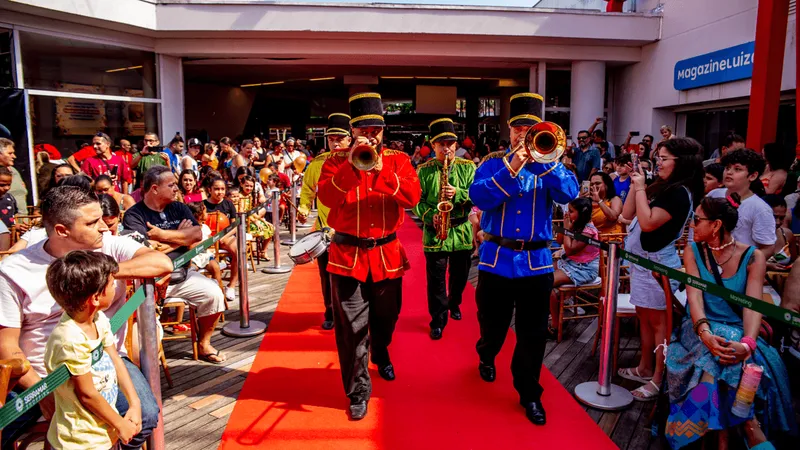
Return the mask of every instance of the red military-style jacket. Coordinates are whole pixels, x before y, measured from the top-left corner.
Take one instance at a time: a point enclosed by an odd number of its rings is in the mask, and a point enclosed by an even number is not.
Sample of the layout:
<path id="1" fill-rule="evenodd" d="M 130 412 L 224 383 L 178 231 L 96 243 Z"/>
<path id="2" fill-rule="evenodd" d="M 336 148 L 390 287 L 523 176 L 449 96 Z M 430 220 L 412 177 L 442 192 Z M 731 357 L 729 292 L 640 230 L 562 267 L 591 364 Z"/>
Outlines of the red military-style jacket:
<path id="1" fill-rule="evenodd" d="M 335 231 L 363 238 L 383 238 L 397 231 L 405 217 L 404 209 L 414 207 L 422 197 L 419 180 L 407 154 L 393 150 L 383 150 L 382 155 L 383 166 L 380 172 L 374 171 L 362 172 L 348 162 L 349 151 L 336 152 L 327 159 L 323 166 L 318 184 L 319 201 L 330 207 L 328 223 Z M 370 249 L 332 243 L 329 248 L 328 273 L 351 277 L 363 282 L 371 275 L 373 281 L 400 278 L 410 266 L 401 242 L 397 239 L 389 243 Z"/>

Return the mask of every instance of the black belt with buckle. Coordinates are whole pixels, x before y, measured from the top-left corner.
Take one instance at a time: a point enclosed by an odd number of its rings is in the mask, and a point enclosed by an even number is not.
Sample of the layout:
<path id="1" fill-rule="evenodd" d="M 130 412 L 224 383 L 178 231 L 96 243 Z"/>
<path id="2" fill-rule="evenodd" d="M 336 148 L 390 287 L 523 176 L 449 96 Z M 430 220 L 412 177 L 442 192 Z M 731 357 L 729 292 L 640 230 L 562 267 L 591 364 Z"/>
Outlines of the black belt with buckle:
<path id="1" fill-rule="evenodd" d="M 461 225 L 467 222 L 468 221 L 468 217 L 464 216 L 466 217 L 456 218 L 451 218 L 450 222 L 450 226 L 453 227 Z"/>
<path id="2" fill-rule="evenodd" d="M 551 241 L 548 240 L 544 241 L 532 241 L 516 240 L 505 238 L 487 233 L 484 232 L 484 240 L 491 242 L 503 247 L 516 251 L 528 251 L 549 248 Z"/>
<path id="3" fill-rule="evenodd" d="M 389 243 L 397 239 L 396 232 L 382 238 L 362 238 L 336 231 L 332 239 L 332 242 L 343 245 L 353 246 L 369 250 Z"/>

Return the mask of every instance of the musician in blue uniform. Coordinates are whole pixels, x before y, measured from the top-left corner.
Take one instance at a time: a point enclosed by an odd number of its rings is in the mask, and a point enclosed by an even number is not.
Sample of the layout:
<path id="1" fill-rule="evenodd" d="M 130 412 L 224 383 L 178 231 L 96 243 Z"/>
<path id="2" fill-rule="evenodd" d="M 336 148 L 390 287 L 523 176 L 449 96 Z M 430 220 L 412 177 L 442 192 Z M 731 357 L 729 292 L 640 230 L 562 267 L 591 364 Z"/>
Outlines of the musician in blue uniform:
<path id="1" fill-rule="evenodd" d="M 524 147 L 525 136 L 530 127 L 540 122 L 543 101 L 541 96 L 531 93 L 522 93 L 511 96 L 510 151 L 496 152 L 487 156 L 477 170 L 469 195 L 475 205 L 483 211 L 481 227 L 484 232 L 484 240 L 480 247 L 479 275 L 476 296 L 481 336 L 476 346 L 479 357 L 479 374 L 484 381 L 493 382 L 496 376 L 495 359 L 503 344 L 514 315 L 517 341 L 511 365 L 514 386 L 529 420 L 537 425 L 545 425 L 546 417 L 541 401 L 542 389 L 539 380 L 545 348 L 549 310 L 549 297 L 553 284 L 553 263 L 550 249 L 553 203 L 567 203 L 578 196 L 579 188 L 576 177 L 559 162 L 543 163 L 533 160 Z"/>

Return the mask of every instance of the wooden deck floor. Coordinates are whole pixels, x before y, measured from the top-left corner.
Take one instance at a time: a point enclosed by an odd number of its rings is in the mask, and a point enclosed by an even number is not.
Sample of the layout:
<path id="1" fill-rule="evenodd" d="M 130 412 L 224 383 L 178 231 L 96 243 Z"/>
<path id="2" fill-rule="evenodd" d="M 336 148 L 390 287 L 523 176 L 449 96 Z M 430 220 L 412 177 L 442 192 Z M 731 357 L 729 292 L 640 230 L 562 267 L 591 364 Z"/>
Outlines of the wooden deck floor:
<path id="1" fill-rule="evenodd" d="M 250 338 L 232 338 L 221 335 L 218 330 L 212 340 L 213 346 L 227 353 L 228 359 L 225 365 L 218 366 L 192 361 L 188 340 L 164 342 L 165 351 L 175 387 L 170 389 L 162 378 L 162 388 L 167 448 L 179 450 L 209 449 L 218 447 L 223 431 L 259 346 L 263 335 Z M 593 319 L 569 321 L 565 328 L 565 339 L 560 343 L 548 342 L 545 364 L 564 386 L 571 391 L 579 383 L 597 378 L 598 358 L 590 355 L 596 324 Z M 652 403 L 637 403 L 623 412 L 608 413 L 587 409 L 588 413 L 620 448 L 637 450 L 666 448 L 659 441 L 651 438 L 647 422 Z M 261 262 L 257 274 L 249 273 L 251 312 L 251 319 L 269 322 L 291 274 L 269 275 L 261 273 L 260 269 L 272 263 Z M 623 324 L 619 363 L 622 368 L 638 360 L 638 340 L 631 324 Z M 225 315 L 227 321 L 239 320 L 238 305 L 231 305 L 234 309 Z M 628 388 L 635 388 L 636 384 L 615 377 L 614 382 Z M 291 264 L 287 255 L 288 247 L 283 246 L 283 264 Z M 477 281 L 477 267 L 473 265 L 471 283 Z"/>

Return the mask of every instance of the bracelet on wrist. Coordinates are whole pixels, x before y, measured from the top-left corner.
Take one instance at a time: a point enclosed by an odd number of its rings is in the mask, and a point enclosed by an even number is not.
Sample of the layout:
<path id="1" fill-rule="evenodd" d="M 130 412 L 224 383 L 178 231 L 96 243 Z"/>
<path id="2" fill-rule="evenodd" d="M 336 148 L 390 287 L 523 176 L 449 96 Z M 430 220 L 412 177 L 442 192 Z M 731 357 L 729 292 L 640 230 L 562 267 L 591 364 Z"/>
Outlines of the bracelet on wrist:
<path id="1" fill-rule="evenodd" d="M 701 318 L 696 321 L 693 328 L 695 333 L 699 337 L 700 333 L 699 329 L 701 325 L 706 324 L 710 327 L 710 323 L 708 319 L 706 318 Z"/>
<path id="2" fill-rule="evenodd" d="M 740 343 L 741 343 L 747 347 L 750 351 L 754 353 L 755 352 L 757 348 L 757 344 L 756 340 L 751 337 L 747 336 L 744 336 L 744 337 L 740 339 Z"/>

